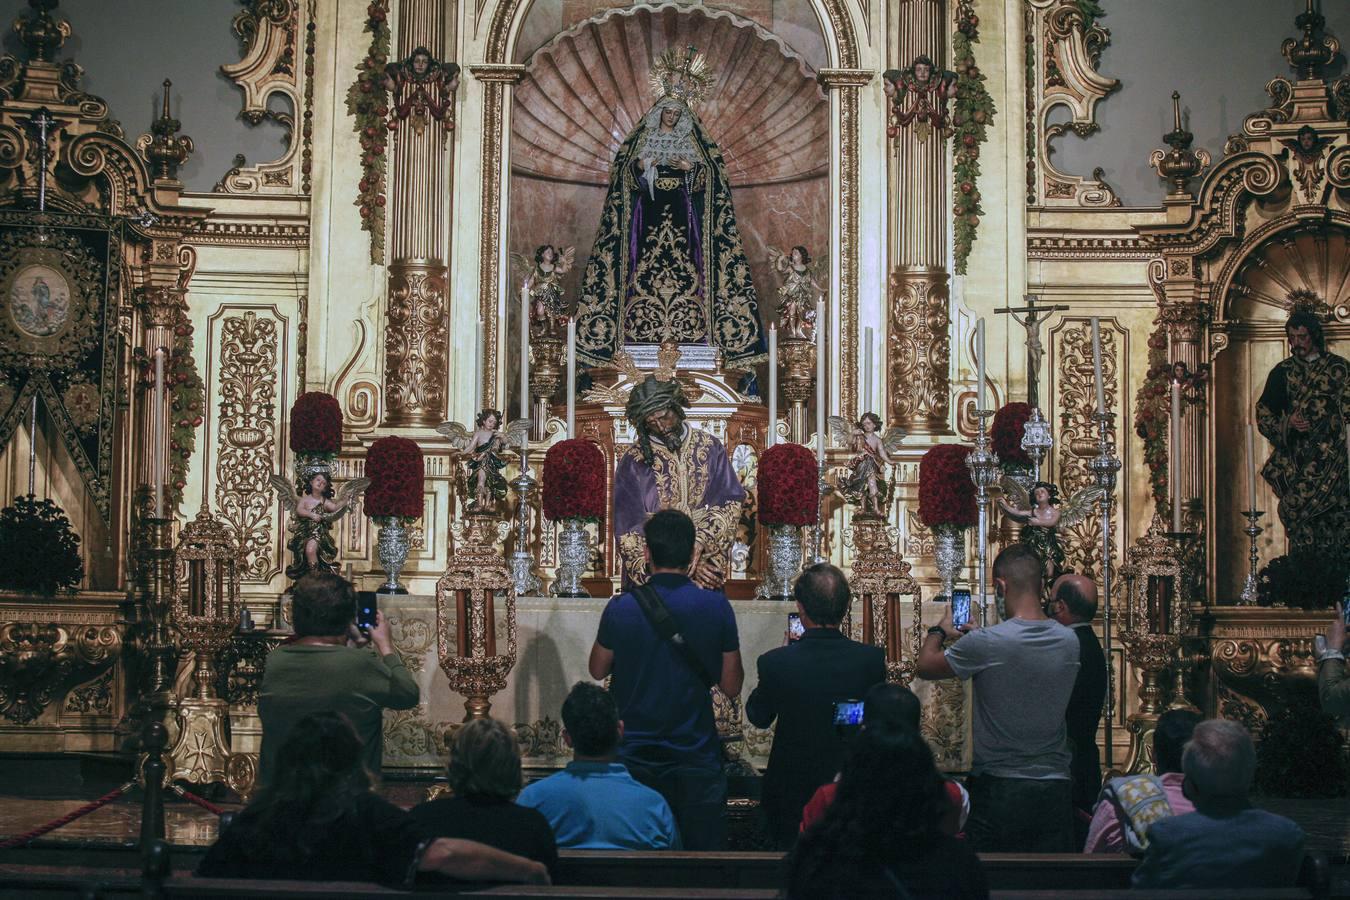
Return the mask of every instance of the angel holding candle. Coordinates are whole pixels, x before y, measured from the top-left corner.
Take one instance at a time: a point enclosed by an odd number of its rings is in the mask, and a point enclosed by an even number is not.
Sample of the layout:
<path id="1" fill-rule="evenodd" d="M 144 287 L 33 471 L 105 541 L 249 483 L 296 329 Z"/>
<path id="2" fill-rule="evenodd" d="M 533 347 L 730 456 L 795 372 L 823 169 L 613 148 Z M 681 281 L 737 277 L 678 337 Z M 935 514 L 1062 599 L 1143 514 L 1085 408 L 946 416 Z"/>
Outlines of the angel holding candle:
<path id="1" fill-rule="evenodd" d="M 528 295 L 529 321 L 532 335 L 556 336 L 567 316 L 562 283 L 562 277 L 570 271 L 574 263 L 575 247 L 563 248 L 547 244 L 536 247 L 532 262 L 522 254 L 512 254 L 512 261 L 527 271 L 521 289 Z"/>
<path id="2" fill-rule="evenodd" d="M 490 511 L 506 497 L 508 485 L 502 472 L 506 465 L 504 454 L 509 446 L 520 446 L 529 420 L 520 419 L 508 424 L 505 435 L 501 431 L 503 414 L 498 410 L 489 408 L 481 411 L 475 419 L 475 429 L 472 433 L 457 422 L 443 422 L 435 430 L 450 439 L 452 446 L 463 456 L 464 478 L 467 510 L 473 512 Z"/>
<path id="3" fill-rule="evenodd" d="M 1044 565 L 1044 582 L 1047 589 L 1065 569 L 1065 554 L 1058 535 L 1060 529 L 1071 527 L 1086 517 L 1103 494 L 1103 490 L 1095 486 L 1076 491 L 1062 510 L 1057 487 L 1052 483 L 1040 481 L 1034 483 L 1029 491 L 1012 478 L 1004 477 L 1001 482 L 1005 496 L 1013 503 L 1000 499 L 999 504 L 1004 513 L 1022 523 L 1021 540 L 1040 557 Z"/>
<path id="4" fill-rule="evenodd" d="M 884 423 L 876 413 L 868 412 L 863 414 L 851 428 L 843 417 L 833 416 L 828 419 L 833 437 L 849 446 L 854 455 L 849 462 L 849 474 L 840 487 L 849 501 L 861 507 L 863 513 L 883 515 L 890 493 L 890 486 L 885 477 L 885 466 L 895 463 L 892 454 L 897 451 L 906 433 L 902 428 L 893 427 L 881 433 Z"/>
<path id="5" fill-rule="evenodd" d="M 279 475 L 273 475 L 270 479 L 289 515 L 287 550 L 292 554 L 292 563 L 285 569 L 287 577 L 294 581 L 314 571 L 337 571 L 338 548 L 331 532 L 332 524 L 346 514 L 371 481 L 365 478 L 351 479 L 335 491 L 327 470 L 303 470 L 294 484 Z"/>

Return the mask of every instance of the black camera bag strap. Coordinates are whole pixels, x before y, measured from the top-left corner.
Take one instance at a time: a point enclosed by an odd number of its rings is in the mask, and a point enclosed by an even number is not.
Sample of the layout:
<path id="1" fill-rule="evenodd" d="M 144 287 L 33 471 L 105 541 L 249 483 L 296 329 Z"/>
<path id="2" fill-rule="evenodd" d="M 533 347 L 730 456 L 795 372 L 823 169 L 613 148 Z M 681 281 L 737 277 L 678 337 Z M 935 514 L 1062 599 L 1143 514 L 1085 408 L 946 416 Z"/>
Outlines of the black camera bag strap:
<path id="1" fill-rule="evenodd" d="M 659 637 L 672 643 L 681 657 L 704 686 L 709 688 L 716 684 L 717 680 L 711 677 L 700 659 L 679 631 L 678 624 L 655 588 L 649 584 L 642 584 L 634 587 L 632 592 L 640 609 Z"/>

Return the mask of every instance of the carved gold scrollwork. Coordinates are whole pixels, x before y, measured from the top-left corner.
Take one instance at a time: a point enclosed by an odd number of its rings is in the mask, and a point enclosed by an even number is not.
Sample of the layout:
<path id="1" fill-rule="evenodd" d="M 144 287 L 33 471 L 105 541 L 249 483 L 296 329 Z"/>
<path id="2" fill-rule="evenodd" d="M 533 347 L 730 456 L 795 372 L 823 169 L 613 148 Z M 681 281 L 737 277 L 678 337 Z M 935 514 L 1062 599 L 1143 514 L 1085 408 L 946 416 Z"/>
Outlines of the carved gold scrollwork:
<path id="1" fill-rule="evenodd" d="M 218 381 L 220 419 L 215 498 L 221 516 L 230 524 L 240 543 L 239 575 L 244 582 L 265 583 L 279 566 L 272 540 L 275 503 L 267 484 L 274 469 L 276 423 L 275 418 L 279 373 L 277 321 L 271 317 L 260 317 L 255 310 L 246 310 L 242 316 L 227 316 L 223 323 Z"/>
<path id="2" fill-rule="evenodd" d="M 1074 0 L 1029 0 L 1026 21 L 1028 32 L 1028 99 L 1027 103 L 1029 155 L 1028 204 L 1042 206 L 1119 207 L 1122 201 L 1104 180 L 1102 168 L 1095 168 L 1090 178 L 1060 172 L 1050 161 L 1053 140 L 1071 132 L 1082 139 L 1100 130 L 1095 118 L 1097 103 L 1121 86 L 1119 80 L 1101 75 L 1097 70 L 1101 53 L 1110 41 L 1110 32 L 1086 16 L 1082 6 Z M 1049 124 L 1049 116 L 1058 106 L 1069 110 L 1069 121 Z"/>
<path id="3" fill-rule="evenodd" d="M 445 289 L 445 268 L 441 266 L 420 266 L 395 263 L 391 268 L 385 341 L 386 360 L 385 387 L 385 408 L 388 421 L 397 424 L 436 424 L 444 419 L 448 379 Z"/>
<path id="4" fill-rule="evenodd" d="M 1087 461 L 1098 452 L 1098 425 L 1091 417 L 1096 412 L 1090 323 L 1081 319 L 1064 319 L 1057 328 L 1058 382 L 1055 398 L 1060 422 L 1058 446 L 1057 475 L 1062 496 L 1069 496 L 1095 483 Z M 1101 519 L 1093 514 L 1060 532 L 1067 559 L 1073 568 L 1090 578 L 1101 579 Z M 1107 320 L 1101 323 L 1103 381 L 1107 409 L 1118 409 L 1120 344 L 1124 335 L 1114 323 Z"/>
<path id="5" fill-rule="evenodd" d="M 947 275 L 941 270 L 902 267 L 895 270 L 890 277 L 890 316 L 888 356 L 892 414 L 899 424 L 909 428 L 933 431 L 945 428 L 949 411 L 948 373 L 950 353 Z"/>
<path id="6" fill-rule="evenodd" d="M 265 120 L 274 120 L 286 129 L 286 151 L 280 159 L 251 166 L 240 164 L 232 168 L 214 188 L 217 193 L 255 194 L 293 193 L 298 182 L 301 142 L 296 140 L 294 111 L 301 105 L 297 67 L 297 41 L 301 26 L 300 4 L 294 0 L 246 0 L 244 8 L 235 15 L 232 26 L 240 41 L 243 57 L 238 63 L 222 65 L 219 70 L 243 91 L 242 119 L 255 126 Z M 271 108 L 268 103 L 278 95 L 288 100 L 290 112 L 282 112 Z"/>
<path id="7" fill-rule="evenodd" d="M 36 720 L 51 703 L 57 692 L 74 677 L 93 675 L 98 668 L 112 663 L 122 646 L 122 633 L 116 625 L 70 625 L 58 623 L 8 622 L 0 625 L 0 716 L 19 725 L 25 725 Z"/>

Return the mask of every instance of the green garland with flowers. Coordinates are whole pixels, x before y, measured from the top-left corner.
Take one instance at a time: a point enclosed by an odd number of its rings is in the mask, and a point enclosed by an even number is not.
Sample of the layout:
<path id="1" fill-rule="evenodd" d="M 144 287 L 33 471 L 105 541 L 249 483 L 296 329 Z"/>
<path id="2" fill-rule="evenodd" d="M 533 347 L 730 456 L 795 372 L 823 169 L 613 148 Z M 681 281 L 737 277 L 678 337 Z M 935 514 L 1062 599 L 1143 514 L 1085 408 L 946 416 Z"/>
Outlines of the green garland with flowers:
<path id="1" fill-rule="evenodd" d="M 1145 463 L 1148 467 L 1152 494 L 1158 513 L 1165 518 L 1171 515 L 1168 483 L 1168 430 L 1170 426 L 1170 366 L 1166 351 L 1166 327 L 1160 324 L 1148 337 L 1147 372 L 1136 396 L 1134 424 L 1136 434 L 1143 442 Z"/>
<path id="2" fill-rule="evenodd" d="M 355 202 L 359 209 L 362 229 L 370 233 L 370 258 L 373 265 L 383 262 L 384 248 L 387 161 L 386 156 L 388 98 L 382 82 L 389 59 L 391 34 L 388 22 L 389 0 L 372 0 L 368 6 L 365 30 L 373 34 L 367 54 L 357 66 L 357 79 L 348 90 L 347 101 L 348 111 L 355 119 L 354 127 L 360 143 L 362 176 L 358 184 L 358 195 Z"/>
<path id="3" fill-rule="evenodd" d="M 957 92 L 953 102 L 952 124 L 954 145 L 954 252 L 955 274 L 966 274 L 968 260 L 983 211 L 978 186 L 980 145 L 986 142 L 988 129 L 996 112 L 994 101 L 984 85 L 986 79 L 976 64 L 972 45 L 979 42 L 979 20 L 973 9 L 973 0 L 960 0 L 956 13 L 956 32 L 953 37 L 952 51 L 953 66 L 957 76 Z"/>
<path id="4" fill-rule="evenodd" d="M 175 345 L 165 364 L 166 398 L 169 405 L 170 439 L 165 497 L 168 511 L 174 511 L 182 501 L 189 461 L 195 448 L 197 428 L 202 425 L 205 402 L 204 384 L 199 376 L 193 353 L 193 328 L 185 312 L 179 309 L 174 329 Z M 134 354 L 148 398 L 154 387 L 154 362 L 144 348 L 136 348 Z"/>

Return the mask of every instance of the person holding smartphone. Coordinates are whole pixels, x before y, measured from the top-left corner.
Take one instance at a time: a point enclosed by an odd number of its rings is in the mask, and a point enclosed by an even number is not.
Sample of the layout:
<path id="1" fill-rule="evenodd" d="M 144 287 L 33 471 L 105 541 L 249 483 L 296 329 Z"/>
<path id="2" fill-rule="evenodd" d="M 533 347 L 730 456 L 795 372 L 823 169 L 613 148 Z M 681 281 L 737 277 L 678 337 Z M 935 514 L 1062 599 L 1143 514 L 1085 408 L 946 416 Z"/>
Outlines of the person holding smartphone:
<path id="1" fill-rule="evenodd" d="M 862 698 L 871 687 L 886 680 L 884 651 L 850 640 L 839 629 L 852 598 L 844 573 L 829 564 L 818 564 L 803 571 L 793 591 L 803 636 L 794 642 L 788 633 L 783 646 L 761 655 L 757 663 L 759 681 L 746 703 L 746 716 L 753 725 L 764 729 L 778 721 L 765 775 L 761 803 L 770 837 L 780 849 L 790 848 L 796 840 L 802 811 L 818 787 L 833 780 L 843 761 L 847 729 L 836 728 L 835 719 L 839 702 Z"/>

